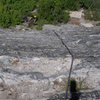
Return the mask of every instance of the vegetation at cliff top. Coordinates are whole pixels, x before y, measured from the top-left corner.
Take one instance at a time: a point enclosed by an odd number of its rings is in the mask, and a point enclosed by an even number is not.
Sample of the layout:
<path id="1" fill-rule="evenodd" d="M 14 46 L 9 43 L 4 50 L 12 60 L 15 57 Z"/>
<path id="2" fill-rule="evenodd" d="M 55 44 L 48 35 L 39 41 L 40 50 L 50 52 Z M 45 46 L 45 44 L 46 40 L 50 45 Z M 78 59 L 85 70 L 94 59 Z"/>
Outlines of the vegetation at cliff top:
<path id="1" fill-rule="evenodd" d="M 85 18 L 90 20 L 99 21 L 100 21 L 100 0 L 94 0 L 93 4 L 92 4 L 88 10 L 85 10 L 84 14 L 85 12 Z"/>
<path id="2" fill-rule="evenodd" d="M 19 24 L 21 24 L 23 22 L 22 17 L 27 15 L 28 16 L 33 9 L 34 11 L 35 5 L 35 0 L 0 0 L 0 26 L 5 28 L 6 27 L 13 26 Z"/>
<path id="3" fill-rule="evenodd" d="M 97 2 L 95 7 L 92 1 L 93 0 L 0 0 L 0 27 L 4 27 L 4 28 L 17 25 L 23 23 L 23 17 L 26 16 L 33 16 L 31 12 L 35 9 L 37 9 L 36 15 L 38 16 L 37 27 L 39 28 L 44 24 L 52 24 L 63 23 L 67 23 L 67 22 L 69 19 L 69 11 L 72 10 L 76 10 L 80 9 L 81 6 L 83 8 L 87 10 L 85 10 L 86 17 L 87 19 L 100 20 L 100 15 L 99 17 L 100 13 L 98 12 L 97 12 L 95 8 L 100 8 L 99 3 L 100 5 L 100 1 L 98 0 L 96 0 Z M 92 7 L 92 15 L 93 15 L 91 19 L 91 10 L 90 8 L 91 4 L 93 4 Z M 90 13 L 88 13 L 89 11 Z"/>

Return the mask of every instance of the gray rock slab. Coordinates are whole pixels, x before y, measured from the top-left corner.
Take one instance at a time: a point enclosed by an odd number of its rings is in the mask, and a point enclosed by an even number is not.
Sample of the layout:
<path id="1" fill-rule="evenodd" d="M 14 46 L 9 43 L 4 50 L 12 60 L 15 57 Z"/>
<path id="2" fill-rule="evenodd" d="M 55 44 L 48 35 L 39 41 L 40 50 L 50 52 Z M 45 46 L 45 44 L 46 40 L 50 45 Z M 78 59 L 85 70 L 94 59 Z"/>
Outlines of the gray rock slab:
<path id="1" fill-rule="evenodd" d="M 39 31 L 30 30 L 22 31 L 24 30 L 4 29 L 0 29 L 0 78 L 0 91 L 0 100 L 5 94 L 5 99 L 7 98 L 17 100 L 46 100 L 52 95 L 58 92 L 59 92 L 59 87 L 64 78 L 66 78 L 68 75 L 69 70 L 71 61 L 71 57 L 67 50 L 55 33 L 56 32 L 74 55 L 74 63 L 73 68 L 72 75 L 75 79 L 80 78 L 85 80 L 90 88 L 92 89 L 96 88 L 100 86 L 100 33 L 100 27 L 97 26 L 92 28 L 88 28 L 81 26 L 80 26 L 68 24 L 66 25 L 57 26 L 47 25 L 43 26 L 43 30 Z M 4 81 L 2 79 L 3 77 Z"/>

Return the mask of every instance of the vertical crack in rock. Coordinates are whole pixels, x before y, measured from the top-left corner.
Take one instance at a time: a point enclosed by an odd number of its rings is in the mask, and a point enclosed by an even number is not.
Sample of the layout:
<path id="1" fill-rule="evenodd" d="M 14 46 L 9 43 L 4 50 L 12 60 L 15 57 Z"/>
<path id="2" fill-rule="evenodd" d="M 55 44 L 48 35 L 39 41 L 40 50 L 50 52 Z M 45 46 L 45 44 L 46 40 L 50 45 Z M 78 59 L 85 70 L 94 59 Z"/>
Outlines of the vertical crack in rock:
<path id="1" fill-rule="evenodd" d="M 62 44 L 68 51 L 71 56 L 72 60 L 71 58 L 71 63 L 70 70 L 67 83 L 66 87 L 65 100 L 67 99 L 68 92 L 69 84 L 70 79 L 73 66 L 74 58 L 73 54 L 72 53 L 68 47 L 64 42 L 62 38 L 60 37 L 61 36 L 56 33 L 58 32 L 53 31 L 58 38 L 61 42 Z"/>

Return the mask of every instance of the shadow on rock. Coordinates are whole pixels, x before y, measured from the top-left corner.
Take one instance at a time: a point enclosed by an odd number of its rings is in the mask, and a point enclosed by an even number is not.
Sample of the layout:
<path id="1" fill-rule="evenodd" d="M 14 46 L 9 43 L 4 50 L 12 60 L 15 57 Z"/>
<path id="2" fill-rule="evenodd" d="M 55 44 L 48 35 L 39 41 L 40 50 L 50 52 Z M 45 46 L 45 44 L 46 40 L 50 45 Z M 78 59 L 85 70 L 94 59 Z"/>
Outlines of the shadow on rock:
<path id="1" fill-rule="evenodd" d="M 80 94 L 79 92 L 78 94 L 77 88 L 77 84 L 75 80 L 71 80 L 70 85 L 70 90 L 71 96 L 70 100 L 79 100 Z"/>

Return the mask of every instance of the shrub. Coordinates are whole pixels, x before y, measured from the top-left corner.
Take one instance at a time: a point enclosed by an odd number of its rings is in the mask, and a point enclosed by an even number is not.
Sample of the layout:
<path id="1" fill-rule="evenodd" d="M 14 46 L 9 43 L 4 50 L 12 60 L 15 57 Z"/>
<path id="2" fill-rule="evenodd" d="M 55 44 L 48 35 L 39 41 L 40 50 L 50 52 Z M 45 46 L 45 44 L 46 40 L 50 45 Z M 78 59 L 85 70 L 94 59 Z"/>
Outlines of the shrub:
<path id="1" fill-rule="evenodd" d="M 21 24 L 23 22 L 22 18 L 24 17 L 22 16 L 26 16 L 30 14 L 31 12 L 35 7 L 35 1 L 37 0 L 0 0 L 0 6 L 1 4 L 0 9 L 0 26 L 4 27 L 8 27 L 13 25 L 13 26 L 17 24 Z"/>
<path id="2" fill-rule="evenodd" d="M 41 30 L 43 25 L 44 24 L 48 24 L 50 23 L 46 20 L 41 20 L 43 19 L 39 20 L 37 24 L 38 24 L 36 28 L 37 30 Z"/>
<path id="3" fill-rule="evenodd" d="M 79 0 L 64 0 L 66 1 L 65 4 L 65 8 L 71 10 L 77 10 L 79 5 Z"/>
<path id="4" fill-rule="evenodd" d="M 48 22 L 52 24 L 53 23 L 54 24 L 58 23 L 67 22 L 69 18 L 69 13 L 64 11 L 62 4 L 62 0 L 39 0 L 38 14 L 39 20 L 43 19 L 41 20 L 46 20 Z"/>
<path id="5" fill-rule="evenodd" d="M 79 3 L 79 4 L 83 6 L 83 8 L 88 9 L 92 6 L 91 5 L 93 6 L 93 1 L 91 0 L 80 0 Z"/>
<path id="6" fill-rule="evenodd" d="M 0 26 L 5 27 L 3 28 L 9 27 L 11 22 L 9 13 L 8 13 L 5 11 L 3 11 L 1 15 L 0 13 Z"/>
<path id="7" fill-rule="evenodd" d="M 92 3 L 93 5 L 93 1 L 91 0 L 63 0 L 62 3 L 65 9 L 72 10 L 77 10 L 81 7 L 87 9 L 91 6 Z"/>

